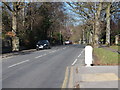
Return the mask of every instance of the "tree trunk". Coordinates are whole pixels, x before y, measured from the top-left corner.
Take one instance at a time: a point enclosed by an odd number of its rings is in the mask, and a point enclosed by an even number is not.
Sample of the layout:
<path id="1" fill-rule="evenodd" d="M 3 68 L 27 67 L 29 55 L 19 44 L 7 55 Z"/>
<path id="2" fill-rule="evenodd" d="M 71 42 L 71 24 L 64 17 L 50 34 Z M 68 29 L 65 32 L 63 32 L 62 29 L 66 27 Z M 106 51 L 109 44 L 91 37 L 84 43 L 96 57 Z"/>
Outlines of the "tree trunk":
<path id="1" fill-rule="evenodd" d="M 110 43 L 110 10 L 111 4 L 110 2 L 107 6 L 106 11 L 106 23 L 107 21 L 106 30 L 106 45 L 108 45 L 109 47 Z"/>
<path id="2" fill-rule="evenodd" d="M 92 38 L 93 36 L 91 32 L 90 31 L 89 40 L 89 44 L 92 44 L 93 40 L 92 42 Z"/>
<path id="3" fill-rule="evenodd" d="M 116 35 L 115 38 L 115 44 L 118 45 L 119 43 L 119 35 Z"/>
<path id="4" fill-rule="evenodd" d="M 83 44 L 85 44 L 85 33 L 83 28 L 82 32 L 83 30 L 83 38 L 82 36 L 83 40 Z"/>
<path id="5" fill-rule="evenodd" d="M 12 51 L 19 51 L 19 37 L 16 36 L 17 30 L 17 13 L 15 12 L 11 13 L 13 14 L 12 17 L 12 32 L 16 35 L 12 37 Z"/>
<path id="6" fill-rule="evenodd" d="M 100 30 L 99 25 L 100 25 L 98 19 L 96 19 L 95 31 L 94 35 L 95 33 L 94 37 L 95 41 L 94 39 L 94 47 L 99 47 L 99 28 Z"/>
<path id="7" fill-rule="evenodd" d="M 98 48 L 99 46 L 99 40 L 100 26 L 100 19 L 99 21 L 101 11 L 102 9 L 102 2 L 100 2 L 98 7 L 98 11 L 97 9 L 95 16 L 95 22 L 96 20 L 95 25 L 94 39 L 94 47 Z"/>

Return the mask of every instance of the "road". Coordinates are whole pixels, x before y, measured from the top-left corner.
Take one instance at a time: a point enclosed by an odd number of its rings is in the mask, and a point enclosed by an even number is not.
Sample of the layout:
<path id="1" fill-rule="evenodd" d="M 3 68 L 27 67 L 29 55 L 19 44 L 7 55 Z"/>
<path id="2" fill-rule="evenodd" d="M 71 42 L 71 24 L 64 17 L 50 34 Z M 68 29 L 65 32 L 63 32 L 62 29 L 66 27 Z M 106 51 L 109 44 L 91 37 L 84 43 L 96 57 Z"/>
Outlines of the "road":
<path id="1" fill-rule="evenodd" d="M 2 61 L 2 88 L 61 88 L 62 84 L 63 84 L 66 68 L 68 66 L 74 65 L 79 63 L 79 64 L 83 65 L 84 63 L 84 58 L 83 60 L 84 52 L 84 46 L 82 45 L 68 45 L 64 46 L 58 46 L 54 47 L 51 49 L 43 50 L 27 53 L 25 53 L 20 55 L 14 56 L 10 58 L 4 59 Z"/>

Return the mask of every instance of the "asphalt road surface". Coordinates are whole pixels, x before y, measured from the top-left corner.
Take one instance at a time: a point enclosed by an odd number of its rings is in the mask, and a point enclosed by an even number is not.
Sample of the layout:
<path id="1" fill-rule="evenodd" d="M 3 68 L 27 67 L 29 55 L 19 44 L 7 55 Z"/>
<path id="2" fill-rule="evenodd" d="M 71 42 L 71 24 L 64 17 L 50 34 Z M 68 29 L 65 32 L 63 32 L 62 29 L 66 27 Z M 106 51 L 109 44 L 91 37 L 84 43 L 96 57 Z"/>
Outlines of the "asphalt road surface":
<path id="1" fill-rule="evenodd" d="M 2 60 L 2 88 L 61 88 L 64 79 L 66 68 L 68 66 L 74 65 L 80 63 L 81 65 L 84 64 L 84 60 L 83 58 L 84 54 L 82 54 L 84 51 L 84 46 L 82 45 L 66 45 L 62 46 L 58 46 L 54 47 L 51 49 L 43 50 L 27 53 L 26 53 L 8 58 Z"/>

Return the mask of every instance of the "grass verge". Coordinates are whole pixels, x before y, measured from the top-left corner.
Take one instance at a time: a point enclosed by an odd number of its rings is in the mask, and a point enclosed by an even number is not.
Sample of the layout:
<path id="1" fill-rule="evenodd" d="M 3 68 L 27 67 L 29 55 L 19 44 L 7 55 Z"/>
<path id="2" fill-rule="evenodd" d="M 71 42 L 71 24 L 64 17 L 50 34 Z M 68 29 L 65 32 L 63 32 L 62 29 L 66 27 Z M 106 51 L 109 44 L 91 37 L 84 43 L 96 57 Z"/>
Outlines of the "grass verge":
<path id="1" fill-rule="evenodd" d="M 94 51 L 93 52 L 97 57 L 99 59 L 100 65 L 116 65 L 120 64 L 120 60 L 117 59 L 120 59 L 120 54 L 107 50 L 103 48 L 94 48 Z"/>
<path id="2" fill-rule="evenodd" d="M 117 50 L 118 50 L 118 47 L 120 46 L 115 45 L 114 46 L 110 46 L 110 48 Z"/>

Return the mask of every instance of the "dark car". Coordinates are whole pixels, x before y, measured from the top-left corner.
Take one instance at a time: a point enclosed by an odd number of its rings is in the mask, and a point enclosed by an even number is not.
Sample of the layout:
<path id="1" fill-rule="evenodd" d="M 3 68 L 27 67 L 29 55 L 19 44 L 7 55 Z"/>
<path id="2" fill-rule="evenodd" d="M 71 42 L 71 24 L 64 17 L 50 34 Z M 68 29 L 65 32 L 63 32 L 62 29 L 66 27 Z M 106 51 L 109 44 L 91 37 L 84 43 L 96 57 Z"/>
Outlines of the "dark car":
<path id="1" fill-rule="evenodd" d="M 42 40 L 38 41 L 38 43 L 36 45 L 36 50 L 45 49 L 50 49 L 51 48 L 50 44 L 48 40 Z"/>

